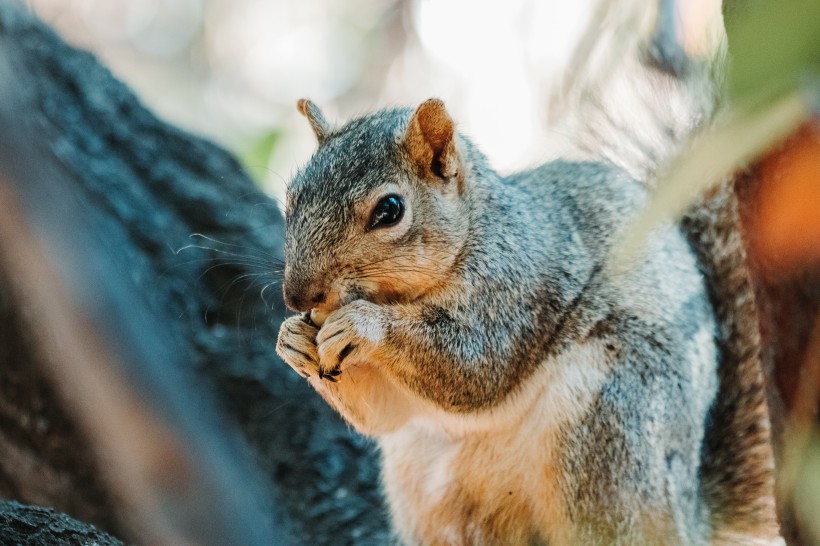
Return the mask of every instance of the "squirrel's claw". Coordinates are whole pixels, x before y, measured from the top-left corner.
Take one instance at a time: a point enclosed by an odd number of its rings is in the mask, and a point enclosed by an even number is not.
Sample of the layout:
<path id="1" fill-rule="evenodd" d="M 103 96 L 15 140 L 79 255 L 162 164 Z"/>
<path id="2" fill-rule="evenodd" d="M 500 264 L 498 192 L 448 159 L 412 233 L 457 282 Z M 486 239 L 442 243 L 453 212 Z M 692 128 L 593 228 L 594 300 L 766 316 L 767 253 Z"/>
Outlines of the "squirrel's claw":
<path id="1" fill-rule="evenodd" d="M 356 345 L 352 343 L 347 343 L 344 347 L 340 352 L 338 358 L 338 364 L 336 365 L 341 365 L 342 361 L 348 356 L 356 349 Z"/>
<path id="2" fill-rule="evenodd" d="M 319 378 L 332 382 L 338 382 L 338 376 L 342 375 L 342 370 L 340 368 L 342 361 L 356 349 L 356 345 L 352 343 L 347 343 L 340 352 L 337 361 L 336 368 L 326 371 L 319 369 Z M 334 334 L 334 336 L 339 334 Z"/>
<path id="3" fill-rule="evenodd" d="M 337 377 L 342 374 L 342 370 L 338 368 L 329 371 L 325 371 L 320 368 L 319 371 L 319 378 L 332 382 L 338 382 Z"/>
<path id="4" fill-rule="evenodd" d="M 281 326 L 276 348 L 277 352 L 282 359 L 303 378 L 308 380 L 318 367 L 318 356 L 315 342 L 316 328 L 300 316 L 296 315 L 287 319 Z"/>

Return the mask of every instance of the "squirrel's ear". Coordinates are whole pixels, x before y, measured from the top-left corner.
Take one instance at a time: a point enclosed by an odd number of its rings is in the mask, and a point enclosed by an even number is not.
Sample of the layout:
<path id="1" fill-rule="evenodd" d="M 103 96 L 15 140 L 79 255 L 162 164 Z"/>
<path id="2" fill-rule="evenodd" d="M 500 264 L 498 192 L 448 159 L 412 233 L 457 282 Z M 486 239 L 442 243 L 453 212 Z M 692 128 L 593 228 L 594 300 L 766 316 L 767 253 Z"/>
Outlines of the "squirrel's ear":
<path id="1" fill-rule="evenodd" d="M 460 163 L 455 144 L 455 130 L 453 121 L 447 112 L 443 102 L 438 99 L 429 99 L 418 107 L 410 119 L 404 138 L 404 144 L 414 162 L 423 176 L 435 175 L 449 181 L 458 176 Z"/>
<path id="2" fill-rule="evenodd" d="M 298 100 L 297 105 L 299 112 L 307 118 L 320 144 L 330 135 L 332 128 L 318 107 L 311 101 L 303 98 Z"/>

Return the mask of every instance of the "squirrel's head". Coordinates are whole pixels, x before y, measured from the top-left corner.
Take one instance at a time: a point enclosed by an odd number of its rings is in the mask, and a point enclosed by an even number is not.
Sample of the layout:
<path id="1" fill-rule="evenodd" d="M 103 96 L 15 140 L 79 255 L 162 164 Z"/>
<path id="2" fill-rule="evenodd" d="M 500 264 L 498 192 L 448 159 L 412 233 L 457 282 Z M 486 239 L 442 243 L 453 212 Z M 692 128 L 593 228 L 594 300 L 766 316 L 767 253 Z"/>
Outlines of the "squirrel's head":
<path id="1" fill-rule="evenodd" d="M 443 286 L 464 245 L 469 227 L 466 179 L 470 163 L 463 152 L 467 144 L 457 134 L 452 120 L 440 100 L 430 99 L 413 111 L 409 109 L 384 110 L 354 120 L 340 127 L 332 127 L 312 102 L 299 100 L 299 109 L 308 119 L 319 141 L 318 150 L 287 187 L 284 298 L 292 310 L 328 312 L 354 299 L 365 299 L 376 302 L 408 302 Z"/>

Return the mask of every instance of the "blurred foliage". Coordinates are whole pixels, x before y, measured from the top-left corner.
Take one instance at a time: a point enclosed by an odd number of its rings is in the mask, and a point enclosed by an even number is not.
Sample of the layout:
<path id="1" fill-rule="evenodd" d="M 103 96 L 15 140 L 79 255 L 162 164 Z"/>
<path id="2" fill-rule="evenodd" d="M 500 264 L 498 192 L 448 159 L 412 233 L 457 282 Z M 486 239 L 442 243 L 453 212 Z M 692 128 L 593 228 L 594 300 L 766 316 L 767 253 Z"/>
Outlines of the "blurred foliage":
<path id="1" fill-rule="evenodd" d="M 767 0 L 753 4 L 753 9 L 747 9 L 728 19 L 726 25 L 732 59 L 728 74 L 728 89 L 730 101 L 736 104 L 762 101 L 763 105 L 808 83 L 816 86 L 820 77 L 820 0 Z"/>
<path id="2" fill-rule="evenodd" d="M 246 172 L 248 172 L 256 183 L 260 185 L 269 174 L 269 170 L 268 166 L 276 146 L 282 136 L 282 130 L 275 129 L 270 131 L 244 148 L 239 150 L 239 160 Z"/>
<path id="3" fill-rule="evenodd" d="M 671 161 L 659 174 L 657 187 L 647 207 L 625 239 L 614 260 L 615 268 L 624 267 L 640 251 L 649 233 L 662 221 L 680 215 L 700 191 L 726 178 L 783 140 L 816 113 L 820 103 L 820 0 L 760 0 L 745 8 L 733 10 L 726 22 L 730 56 L 724 92 L 727 108 L 707 131 L 696 138 L 685 152 Z"/>
<path id="4" fill-rule="evenodd" d="M 804 532 L 814 540 L 820 540 L 820 435 L 815 431 L 804 450 L 802 460 L 799 460 L 794 481 L 794 501 L 798 518 L 805 527 Z"/>

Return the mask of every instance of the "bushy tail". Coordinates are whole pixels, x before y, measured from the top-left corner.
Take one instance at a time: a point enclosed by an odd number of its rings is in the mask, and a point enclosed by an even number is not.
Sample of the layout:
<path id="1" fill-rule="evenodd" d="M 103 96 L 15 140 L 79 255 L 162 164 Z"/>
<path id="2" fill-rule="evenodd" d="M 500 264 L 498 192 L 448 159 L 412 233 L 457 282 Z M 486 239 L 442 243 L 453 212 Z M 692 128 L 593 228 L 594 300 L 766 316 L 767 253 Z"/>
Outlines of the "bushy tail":
<path id="1" fill-rule="evenodd" d="M 689 209 L 681 223 L 700 259 L 719 327 L 718 336 L 721 348 L 721 361 L 719 369 L 719 388 L 703 447 L 702 490 L 712 513 L 713 527 L 726 533 L 739 533 L 770 538 L 779 536 L 774 497 L 774 464 L 769 417 L 763 372 L 761 367 L 759 326 L 756 306 L 740 230 L 736 196 L 732 184 L 724 183 L 714 187 Z M 734 543 L 731 535 L 723 538 L 728 543 Z"/>
<path id="2" fill-rule="evenodd" d="M 714 118 L 719 105 L 720 71 L 725 62 L 726 43 L 719 1 L 713 2 L 713 14 L 683 13 L 687 6 L 700 4 L 661 0 L 654 10 L 647 9 L 648 2 L 626 0 L 622 2 L 603 2 L 571 64 L 573 73 L 553 100 L 551 112 L 559 112 L 559 121 L 575 139 L 578 154 L 618 165 L 636 178 L 653 185 L 656 174 L 675 154 L 684 153 L 688 141 Z M 760 337 L 754 295 L 746 262 L 734 190 L 730 182 L 715 185 L 689 208 L 680 222 L 700 260 L 719 325 L 717 335 L 721 349 L 719 391 L 711 412 L 703 448 L 702 493 L 712 516 L 716 542 L 736 543 L 742 536 L 777 541 L 778 533 L 774 502 L 774 466 L 764 379 L 760 361 Z"/>
<path id="3" fill-rule="evenodd" d="M 652 184 L 659 168 L 682 150 L 689 138 L 709 123 L 716 111 L 721 72 L 726 50 L 719 0 L 712 14 L 688 14 L 679 7 L 679 0 L 624 0 L 613 2 L 602 0 L 577 46 L 562 85 L 553 92 L 549 109 L 552 125 L 570 136 L 576 152 L 593 159 L 608 161 L 620 167 L 637 179 Z"/>

